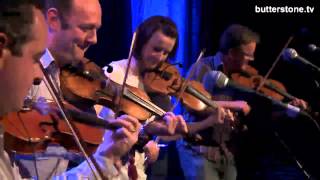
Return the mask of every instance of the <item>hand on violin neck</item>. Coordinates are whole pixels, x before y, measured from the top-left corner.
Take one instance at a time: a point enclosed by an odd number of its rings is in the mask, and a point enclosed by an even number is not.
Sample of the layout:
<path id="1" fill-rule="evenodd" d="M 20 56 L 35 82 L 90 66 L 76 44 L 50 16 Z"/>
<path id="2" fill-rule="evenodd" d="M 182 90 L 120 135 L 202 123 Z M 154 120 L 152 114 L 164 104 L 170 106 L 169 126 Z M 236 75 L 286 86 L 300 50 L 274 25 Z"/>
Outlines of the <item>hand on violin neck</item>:
<path id="1" fill-rule="evenodd" d="M 127 153 L 137 141 L 138 139 L 139 130 L 141 129 L 141 125 L 137 119 L 127 115 L 123 115 L 114 120 L 109 120 L 109 124 L 110 123 L 120 128 L 114 131 L 113 130 L 111 137 L 111 142 L 109 138 L 105 138 L 103 143 L 107 145 L 101 146 L 105 148 L 101 153 L 105 156 L 109 158 L 117 159 L 121 157 Z"/>
<path id="2" fill-rule="evenodd" d="M 122 115 L 116 119 L 108 119 L 107 121 L 111 124 L 118 127 L 124 128 L 130 132 L 136 132 L 140 130 L 141 126 L 141 125 L 137 119 L 131 116 L 127 115 Z"/>
<path id="3" fill-rule="evenodd" d="M 229 120 L 233 121 L 234 120 L 233 115 L 232 115 L 230 110 L 229 109 L 221 108 L 223 107 L 219 107 L 214 111 L 212 112 L 210 116 L 209 116 L 204 120 L 206 124 L 206 127 L 211 127 L 217 124 L 222 124 L 226 121 L 224 120 Z"/>
<path id="4" fill-rule="evenodd" d="M 167 112 L 164 116 L 163 119 L 166 123 L 168 135 L 183 134 L 188 133 L 188 129 L 186 123 L 184 119 L 181 115 L 175 115 L 175 114 L 171 112 Z"/>
<path id="5" fill-rule="evenodd" d="M 224 109 L 224 123 L 229 122 L 234 122 L 235 121 L 235 117 L 234 113 L 231 112 L 230 109 Z"/>
<path id="6" fill-rule="evenodd" d="M 249 113 L 251 110 L 251 108 L 246 101 L 235 101 L 236 109 L 238 106 L 238 110 L 239 110 L 244 113 L 244 115 L 250 114 Z"/>
<path id="7" fill-rule="evenodd" d="M 147 161 L 145 163 L 149 164 L 153 163 L 158 159 L 160 148 L 159 148 L 157 143 L 155 141 L 151 140 L 152 141 L 147 141 L 149 142 L 145 145 L 143 149 L 144 149 L 145 154 Z"/>
<path id="8" fill-rule="evenodd" d="M 183 134 L 188 133 L 188 130 L 187 125 L 185 121 L 181 115 L 175 115 L 175 114 L 171 112 L 167 112 L 162 118 L 162 120 L 155 121 L 149 124 L 145 127 L 145 129 L 148 134 L 157 135 L 169 136 L 179 134 Z"/>
<path id="9" fill-rule="evenodd" d="M 290 104 L 297 107 L 302 108 L 300 109 L 305 110 L 309 107 L 308 106 L 307 102 L 302 99 L 296 98 L 295 98 L 288 104 Z"/>
<path id="10" fill-rule="evenodd" d="M 215 101 L 217 104 L 224 108 L 231 109 L 229 110 L 236 111 L 240 111 L 244 113 L 244 115 L 247 115 L 251 110 L 251 108 L 246 101 L 242 101 L 240 100 L 238 101 Z"/>

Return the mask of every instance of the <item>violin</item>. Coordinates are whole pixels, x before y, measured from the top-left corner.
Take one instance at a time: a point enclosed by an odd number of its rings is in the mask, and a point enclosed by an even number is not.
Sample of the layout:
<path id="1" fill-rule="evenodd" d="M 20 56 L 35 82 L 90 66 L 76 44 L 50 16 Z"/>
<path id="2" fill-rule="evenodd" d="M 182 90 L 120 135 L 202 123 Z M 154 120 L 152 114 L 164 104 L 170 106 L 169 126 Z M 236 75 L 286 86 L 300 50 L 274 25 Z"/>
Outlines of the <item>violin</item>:
<path id="1" fill-rule="evenodd" d="M 173 96 L 180 97 L 182 104 L 191 112 L 201 115 L 207 116 L 211 111 L 219 106 L 231 109 L 236 111 L 241 110 L 237 105 L 231 103 L 225 104 L 227 103 L 217 101 L 213 101 L 213 97 L 204 87 L 200 82 L 193 80 L 186 82 L 186 80 L 181 77 L 178 70 L 175 66 L 170 64 L 166 62 L 161 62 L 155 69 L 148 70 L 143 73 L 143 81 L 147 92 L 159 92 L 164 94 Z M 185 82 L 185 91 L 183 88 Z"/>
<path id="2" fill-rule="evenodd" d="M 42 114 L 33 108 L 25 109 L 17 112 L 13 112 L 4 117 L 0 121 L 5 131 L 5 147 L 7 150 L 14 151 L 20 154 L 32 154 L 36 152 L 44 152 L 49 144 L 58 144 L 66 148 L 68 151 L 76 153 L 81 153 L 78 148 L 77 144 L 75 143 L 69 127 L 59 113 L 57 106 L 53 103 L 48 103 L 50 109 L 48 113 Z M 91 125 L 83 124 L 81 120 L 92 119 L 106 123 L 103 127 L 110 129 L 117 129 L 115 127 L 102 120 L 101 120 L 90 114 L 84 113 L 69 105 L 68 106 L 67 111 L 70 119 L 78 130 L 78 132 L 84 142 L 88 148 L 88 153 L 91 154 L 95 151 L 98 145 L 102 143 L 105 130 Z"/>
<path id="3" fill-rule="evenodd" d="M 80 63 L 76 65 L 70 65 L 66 66 L 61 69 L 60 78 L 60 85 L 63 92 L 65 98 L 68 102 L 72 102 L 83 103 L 91 106 L 97 104 L 108 107 L 112 109 L 129 115 L 134 117 L 143 122 L 149 119 L 152 115 L 163 116 L 166 112 L 151 102 L 150 103 L 150 99 L 146 93 L 138 88 L 132 87 L 126 84 L 124 91 L 123 98 L 119 99 L 120 93 L 121 85 L 118 84 L 112 81 L 105 76 L 101 68 L 94 63 L 89 61 L 85 61 Z"/>
<path id="4" fill-rule="evenodd" d="M 92 105 L 97 104 L 108 107 L 119 112 L 132 116 L 136 118 L 146 125 L 155 120 L 155 118 L 149 118 L 155 114 L 157 117 L 161 117 L 165 115 L 166 111 L 165 111 L 150 101 L 149 96 L 145 92 L 138 88 L 127 85 L 124 88 L 123 97 L 119 98 L 121 87 L 122 86 L 112 81 L 105 76 L 101 68 L 94 63 L 89 61 L 85 61 L 76 65 L 69 65 L 61 69 L 60 78 L 60 85 L 61 89 L 64 93 L 65 97 L 68 101 L 72 101 L 85 102 Z M 143 131 L 139 133 L 138 147 L 142 148 L 148 139 Z M 198 137 L 189 134 L 185 134 L 186 137 L 190 139 L 190 141 L 199 141 Z M 144 142 L 139 142 L 141 140 Z"/>
<path id="5" fill-rule="evenodd" d="M 235 82 L 241 85 L 250 89 L 257 90 L 259 87 L 258 93 L 259 92 L 274 99 L 279 101 L 283 101 L 284 99 L 288 100 L 292 100 L 296 98 L 295 97 L 289 94 L 286 89 L 284 85 L 280 82 L 272 79 L 268 79 L 266 80 L 261 88 L 259 88 L 263 80 L 263 76 L 259 75 L 259 72 L 254 67 L 247 65 L 245 70 L 237 73 L 232 73 L 231 75 L 231 79 Z"/>
<path id="6" fill-rule="evenodd" d="M 237 73 L 232 73 L 231 76 L 232 80 L 240 85 L 241 85 L 250 89 L 257 90 L 258 90 L 258 92 L 263 94 L 276 101 L 293 101 L 299 99 L 294 96 L 288 93 L 285 87 L 281 82 L 271 79 L 267 79 L 262 86 L 261 85 L 263 78 L 254 67 L 247 65 L 245 70 L 241 72 Z M 307 107 L 304 111 L 309 114 L 313 117 L 318 117 L 318 113 L 313 111 L 311 107 L 307 105 Z M 260 89 L 259 86 L 261 86 L 262 87 Z"/>
<path id="7" fill-rule="evenodd" d="M 210 104 L 210 106 L 217 106 L 212 102 L 207 100 L 212 100 L 211 94 L 205 90 L 201 83 L 194 81 L 189 81 L 184 92 L 182 92 L 182 87 L 184 80 L 180 75 L 179 71 L 175 66 L 170 64 L 166 62 L 161 62 L 157 67 L 151 70 L 148 70 L 143 73 L 143 80 L 145 88 L 147 92 L 159 92 L 163 94 L 175 96 L 179 96 L 180 93 L 181 101 L 188 109 L 195 111 L 203 111 L 209 106 L 206 104 Z"/>

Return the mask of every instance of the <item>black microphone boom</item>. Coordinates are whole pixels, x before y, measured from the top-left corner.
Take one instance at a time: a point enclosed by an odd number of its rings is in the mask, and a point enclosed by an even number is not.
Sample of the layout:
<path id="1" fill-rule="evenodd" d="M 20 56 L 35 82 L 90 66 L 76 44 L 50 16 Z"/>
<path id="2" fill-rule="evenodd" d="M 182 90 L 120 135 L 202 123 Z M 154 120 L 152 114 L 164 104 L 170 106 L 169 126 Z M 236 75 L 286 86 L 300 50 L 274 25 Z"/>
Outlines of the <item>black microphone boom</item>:
<path id="1" fill-rule="evenodd" d="M 309 61 L 303 57 L 299 56 L 296 50 L 292 48 L 288 48 L 283 52 L 283 56 L 284 60 L 289 61 L 297 60 L 310 67 L 314 70 L 318 72 L 319 74 L 320 72 L 320 68 Z"/>

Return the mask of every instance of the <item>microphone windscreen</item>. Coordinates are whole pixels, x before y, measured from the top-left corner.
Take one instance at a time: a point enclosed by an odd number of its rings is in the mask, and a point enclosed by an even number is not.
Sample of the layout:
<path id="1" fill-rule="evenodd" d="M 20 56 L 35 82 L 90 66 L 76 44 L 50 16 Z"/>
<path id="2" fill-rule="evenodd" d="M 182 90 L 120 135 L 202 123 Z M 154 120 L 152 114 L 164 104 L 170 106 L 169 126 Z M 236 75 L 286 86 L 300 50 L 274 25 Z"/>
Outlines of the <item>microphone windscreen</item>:
<path id="1" fill-rule="evenodd" d="M 320 49 L 319 47 L 318 47 L 314 44 L 310 44 L 308 45 L 308 49 L 310 52 L 314 52 Z"/>
<path id="2" fill-rule="evenodd" d="M 295 58 L 298 57 L 298 54 L 296 50 L 292 48 L 288 48 L 286 49 L 285 49 L 282 55 L 284 60 L 289 61 L 290 61 Z"/>
<path id="3" fill-rule="evenodd" d="M 210 71 L 204 75 L 203 82 L 205 89 L 209 91 L 210 93 L 214 93 L 214 89 L 218 88 L 222 88 L 226 87 L 228 80 L 228 78 L 222 72 L 218 71 Z"/>

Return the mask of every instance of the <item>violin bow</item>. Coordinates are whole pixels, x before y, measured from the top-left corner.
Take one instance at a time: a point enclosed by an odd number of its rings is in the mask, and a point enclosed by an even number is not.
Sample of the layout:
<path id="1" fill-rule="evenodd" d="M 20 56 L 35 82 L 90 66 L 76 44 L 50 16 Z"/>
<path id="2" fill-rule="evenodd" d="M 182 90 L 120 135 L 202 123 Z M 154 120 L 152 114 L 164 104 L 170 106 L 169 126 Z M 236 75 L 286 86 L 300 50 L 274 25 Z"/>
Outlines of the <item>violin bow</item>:
<path id="1" fill-rule="evenodd" d="M 186 89 L 188 86 L 189 81 L 195 72 L 194 68 L 192 68 L 190 72 L 182 85 L 180 91 L 179 90 L 179 95 L 177 96 L 177 100 L 176 100 L 174 105 L 172 106 L 170 111 L 173 111 L 176 107 L 181 99 L 183 93 Z M 202 49 L 195 63 L 196 64 L 198 63 L 200 59 L 202 59 L 203 56 L 206 50 L 207 49 Z"/>
<path id="2" fill-rule="evenodd" d="M 81 143 L 83 141 L 82 140 L 81 136 L 77 132 L 73 123 L 68 119 L 67 114 L 65 110 L 64 105 L 62 101 L 62 98 L 55 87 L 54 82 L 47 73 L 45 69 L 41 63 L 39 65 L 41 70 L 42 70 L 44 77 L 44 82 L 53 99 L 57 105 L 60 111 L 62 116 L 70 130 L 74 138 L 77 145 L 84 156 L 88 165 L 96 179 L 100 179 L 97 177 L 99 177 L 104 180 L 108 179 L 104 176 L 100 167 L 92 156 L 87 154 L 84 147 L 85 145 Z M 93 166 L 94 166 L 98 173 L 98 175 L 94 170 Z"/>
<path id="3" fill-rule="evenodd" d="M 290 36 L 288 40 L 278 55 L 276 59 L 273 63 L 272 65 L 266 74 L 263 78 L 260 84 L 256 90 L 257 92 L 262 88 L 265 83 L 267 79 L 270 75 L 273 70 L 278 62 L 279 62 L 280 58 L 284 51 L 289 45 L 292 41 L 294 37 L 295 36 Z"/>
<path id="4" fill-rule="evenodd" d="M 121 100 L 123 97 L 124 92 L 126 83 L 128 76 L 131 63 L 133 54 L 133 48 L 135 47 L 136 37 L 136 32 L 134 32 L 133 35 L 132 39 L 129 53 L 128 58 L 127 66 L 124 77 L 122 84 L 121 89 L 119 96 L 120 96 L 118 99 L 117 106 L 120 107 Z M 119 111 L 120 108 L 116 108 L 116 111 L 118 112 L 115 112 L 116 116 L 118 115 Z"/>

